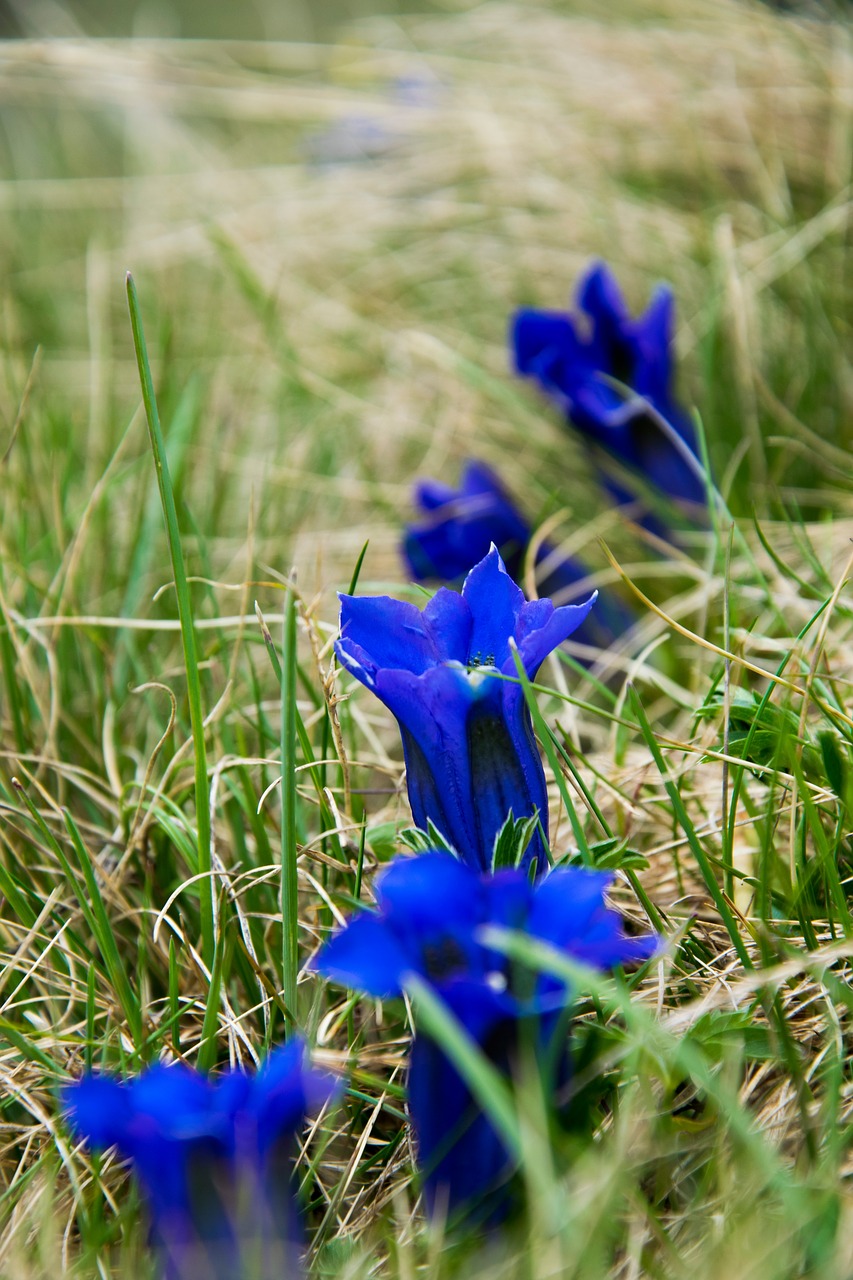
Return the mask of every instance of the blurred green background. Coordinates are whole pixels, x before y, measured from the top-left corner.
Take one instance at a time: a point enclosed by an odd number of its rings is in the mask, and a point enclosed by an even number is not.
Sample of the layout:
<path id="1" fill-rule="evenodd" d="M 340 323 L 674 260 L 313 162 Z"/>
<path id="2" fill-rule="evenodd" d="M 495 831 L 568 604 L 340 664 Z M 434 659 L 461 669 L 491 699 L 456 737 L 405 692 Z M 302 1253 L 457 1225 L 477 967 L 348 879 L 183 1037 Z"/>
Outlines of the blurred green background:
<path id="1" fill-rule="evenodd" d="M 476 8 L 479 0 L 241 0 L 120 0 L 0 0 L 0 37 L 124 36 L 303 41 L 327 40 L 349 22 L 377 14 L 388 15 L 438 12 L 451 13 Z M 853 14 L 852 0 L 765 0 L 773 8 L 836 17 Z M 593 0 L 572 9 L 586 9 L 597 19 L 605 17 L 606 7 Z M 558 11 L 566 6 L 556 0 L 552 7 Z"/>
<path id="2" fill-rule="evenodd" d="M 374 14 L 420 13 L 438 9 L 446 11 L 467 7 L 464 3 L 430 3 L 426 0 L 241 0 L 240 4 L 232 0 L 133 0 L 61 0 L 0 0 L 0 33 L 4 36 L 67 36 L 84 34 L 96 36 L 157 36 L 207 38 L 293 40 L 323 40 L 345 23 Z"/>

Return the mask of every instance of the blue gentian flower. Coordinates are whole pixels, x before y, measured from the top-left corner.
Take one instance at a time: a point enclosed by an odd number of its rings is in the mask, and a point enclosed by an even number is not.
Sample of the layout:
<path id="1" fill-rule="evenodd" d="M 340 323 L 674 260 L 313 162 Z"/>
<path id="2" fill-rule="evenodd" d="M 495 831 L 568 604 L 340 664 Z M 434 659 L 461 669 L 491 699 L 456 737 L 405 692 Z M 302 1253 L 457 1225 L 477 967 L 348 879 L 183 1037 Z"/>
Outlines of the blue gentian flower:
<path id="1" fill-rule="evenodd" d="M 402 551 L 408 570 L 416 581 L 457 582 L 496 545 L 511 578 L 520 583 L 533 530 L 510 497 L 493 469 L 480 460 L 467 460 L 458 490 L 430 478 L 418 481 L 414 490 L 414 501 L 424 517 L 421 522 L 406 529 Z M 577 560 L 561 554 L 545 539 L 536 550 L 537 592 L 562 604 L 575 602 L 580 594 L 577 586 L 590 574 L 586 566 Z M 599 649 L 606 648 L 635 621 L 627 608 L 611 592 L 599 597 L 596 608 L 573 633 L 575 642 Z"/>
<path id="2" fill-rule="evenodd" d="M 300 1226 L 290 1183 L 295 1142 L 307 1113 L 322 1106 L 334 1093 L 333 1079 L 305 1064 L 303 1042 L 296 1039 L 272 1052 L 255 1075 L 236 1068 L 214 1079 L 182 1065 L 156 1065 L 126 1082 L 110 1074 L 89 1073 L 64 1089 L 62 1099 L 73 1133 L 98 1152 L 113 1146 L 132 1163 L 150 1211 L 152 1241 L 160 1259 L 164 1280 L 230 1280 L 244 1276 L 259 1280 L 276 1280 L 299 1273 Z"/>
<path id="3" fill-rule="evenodd" d="M 315 965 L 322 974 L 359 991 L 382 999 L 402 995 L 412 974 L 429 983 L 495 1066 L 507 1076 L 512 1072 L 523 1026 L 539 1037 L 540 1061 L 564 1059 L 565 1045 L 552 1046 L 574 997 L 564 982 L 546 974 L 535 976 L 488 946 L 482 932 L 489 926 L 518 930 L 546 943 L 580 963 L 599 971 L 651 957 L 661 944 L 656 936 L 627 937 L 618 914 L 606 906 L 603 895 L 612 878 L 609 874 L 576 868 L 556 868 L 533 884 L 522 870 L 505 870 L 485 876 L 440 852 L 394 860 L 375 883 L 378 912 L 364 911 L 333 936 L 320 953 Z M 445 1053 L 429 1036 L 416 1029 L 409 1075 L 409 1105 L 428 1208 L 489 1218 L 505 1207 L 505 1185 L 513 1166 L 509 1152 Z"/>
<path id="4" fill-rule="evenodd" d="M 426 830 L 430 821 L 464 861 L 481 870 L 490 870 L 495 839 L 512 811 L 515 820 L 538 815 L 546 839 L 548 826 L 546 781 L 512 651 L 512 642 L 531 681 L 547 655 L 575 631 L 593 606 L 595 595 L 582 604 L 556 607 L 547 599 L 529 602 L 509 576 L 495 547 L 467 575 L 460 594 L 442 587 L 423 609 L 386 597 L 341 597 L 340 637 L 335 647 L 342 666 L 375 693 L 396 717 L 402 737 L 409 800 L 416 825 Z M 538 830 L 527 847 L 526 864 L 546 865 L 545 845 Z"/>
<path id="5" fill-rule="evenodd" d="M 580 432 L 605 448 L 673 500 L 704 505 L 707 496 L 698 461 L 699 449 L 694 423 L 673 395 L 672 333 L 675 305 L 670 288 L 659 286 L 645 314 L 635 320 L 629 314 L 615 278 L 604 263 L 596 263 L 581 280 L 576 294 L 582 320 L 563 313 L 521 309 L 513 319 L 511 341 L 517 373 L 534 378 Z"/>

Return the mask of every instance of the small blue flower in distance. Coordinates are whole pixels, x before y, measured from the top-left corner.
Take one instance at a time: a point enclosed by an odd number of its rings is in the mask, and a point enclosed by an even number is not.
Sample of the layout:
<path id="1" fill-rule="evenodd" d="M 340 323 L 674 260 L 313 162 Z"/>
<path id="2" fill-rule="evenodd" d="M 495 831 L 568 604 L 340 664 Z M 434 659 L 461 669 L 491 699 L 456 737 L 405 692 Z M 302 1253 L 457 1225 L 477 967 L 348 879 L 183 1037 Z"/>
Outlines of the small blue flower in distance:
<path id="1" fill-rule="evenodd" d="M 394 859 L 374 886 L 378 912 L 363 911 L 328 941 L 315 963 L 323 975 L 376 998 L 402 995 L 411 974 L 430 984 L 489 1059 L 506 1076 L 513 1072 L 522 1024 L 532 1026 L 541 1050 L 540 1063 L 556 1059 L 558 1077 L 565 1069 L 565 1046 L 550 1043 L 566 1029 L 560 1015 L 571 1006 L 573 994 L 564 982 L 546 974 L 535 976 L 488 945 L 482 934 L 488 926 L 517 930 L 542 941 L 579 963 L 599 971 L 652 957 L 661 942 L 655 935 L 627 936 L 620 916 L 605 904 L 604 893 L 612 878 L 609 874 L 576 868 L 556 868 L 533 884 L 522 870 L 504 870 L 485 876 L 442 853 L 425 853 L 417 857 Z M 429 1209 L 489 1218 L 505 1207 L 506 1184 L 513 1161 L 490 1121 L 480 1111 L 465 1082 L 434 1039 L 416 1029 L 409 1074 L 409 1107 Z M 546 1088 L 555 1084 L 554 1071 L 544 1077 Z"/>
<path id="2" fill-rule="evenodd" d="M 548 599 L 529 602 L 507 573 L 495 547 L 467 575 L 461 594 L 441 587 L 424 609 L 386 597 L 341 597 L 340 637 L 334 647 L 343 666 L 381 700 L 397 718 L 402 738 L 409 800 L 416 825 L 426 831 L 430 821 L 464 861 L 481 870 L 490 870 L 495 839 L 510 814 L 519 820 L 537 813 L 547 840 L 548 816 L 546 781 L 510 642 L 532 681 L 545 658 L 583 623 L 596 598 L 557 608 Z M 538 829 L 528 847 L 524 862 L 544 867 L 547 853 Z"/>
<path id="3" fill-rule="evenodd" d="M 420 523 L 406 528 L 402 552 L 409 571 L 416 581 L 457 582 L 496 545 L 512 579 L 521 582 L 532 530 L 491 467 L 479 460 L 466 461 L 458 490 L 430 478 L 418 481 L 414 489 L 414 501 L 424 517 Z M 590 575 L 587 567 L 577 560 L 561 554 L 549 541 L 543 540 L 537 549 L 534 566 L 537 576 L 537 592 L 560 604 L 573 603 L 581 593 L 577 587 Z M 573 634 L 575 642 L 599 649 L 609 646 L 632 625 L 634 618 L 617 597 L 608 592 L 599 597 L 596 608 Z"/>
<path id="4" fill-rule="evenodd" d="M 676 501 L 704 505 L 707 496 L 698 461 L 699 448 L 694 423 L 672 394 L 673 369 L 672 340 L 674 301 L 670 288 L 661 285 L 656 291 L 645 314 L 635 320 L 629 315 L 616 280 L 605 264 L 595 263 L 581 280 L 576 294 L 580 319 L 563 313 L 524 309 L 516 312 L 510 333 L 517 373 L 534 378 L 576 428 Z M 617 489 L 623 500 L 631 495 Z"/>
<path id="5" fill-rule="evenodd" d="M 290 1181 L 297 1136 L 308 1113 L 321 1107 L 336 1091 L 333 1078 L 306 1065 L 303 1042 L 297 1039 L 273 1051 L 254 1075 L 235 1068 L 213 1079 L 182 1065 L 157 1065 L 126 1081 L 105 1073 L 88 1073 L 64 1089 L 61 1097 L 73 1133 L 96 1152 L 113 1146 L 132 1163 L 150 1212 L 152 1242 L 158 1254 L 164 1280 L 232 1280 L 243 1276 L 258 1280 L 276 1280 L 300 1274 L 301 1229 Z"/>

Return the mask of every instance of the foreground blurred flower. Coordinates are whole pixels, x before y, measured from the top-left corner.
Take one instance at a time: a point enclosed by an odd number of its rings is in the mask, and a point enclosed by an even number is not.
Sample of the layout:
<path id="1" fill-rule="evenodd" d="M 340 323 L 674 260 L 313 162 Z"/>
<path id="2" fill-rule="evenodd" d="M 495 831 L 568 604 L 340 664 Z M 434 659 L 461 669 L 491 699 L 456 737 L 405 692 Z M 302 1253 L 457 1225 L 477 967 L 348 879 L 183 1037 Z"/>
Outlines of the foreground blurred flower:
<path id="1" fill-rule="evenodd" d="M 632 468 L 671 499 L 703 505 L 707 497 L 698 462 L 698 443 L 694 423 L 672 395 L 672 335 L 674 303 L 670 288 L 659 286 L 644 315 L 635 320 L 628 313 L 617 282 L 604 263 L 597 263 L 584 275 L 577 290 L 577 305 L 584 321 L 562 313 L 523 309 L 513 319 L 511 339 L 517 373 L 534 378 L 578 430 Z M 618 490 L 621 499 L 632 496 Z"/>
<path id="2" fill-rule="evenodd" d="M 300 1226 L 290 1183 L 297 1136 L 308 1112 L 319 1109 L 335 1091 L 332 1078 L 305 1065 L 303 1043 L 296 1039 L 273 1051 L 254 1076 L 236 1068 L 213 1080 L 183 1065 L 155 1066 L 126 1082 L 106 1074 L 88 1074 L 64 1089 L 62 1099 L 73 1132 L 96 1151 L 116 1146 L 122 1157 L 130 1159 L 150 1209 L 152 1238 L 166 1280 L 279 1280 L 299 1274 Z"/>
<path id="3" fill-rule="evenodd" d="M 524 1026 L 533 1032 L 546 1091 L 551 1092 L 565 1062 L 565 1016 L 574 996 L 564 982 L 546 974 L 538 976 L 485 945 L 482 933 L 487 926 L 516 930 L 546 943 L 581 964 L 600 971 L 650 957 L 660 945 L 657 936 L 627 937 L 618 914 L 606 906 L 603 896 L 611 875 L 575 868 L 556 868 L 533 885 L 524 871 L 508 870 L 484 876 L 439 852 L 393 861 L 374 887 L 379 911 L 359 914 L 327 943 L 315 964 L 323 975 L 374 997 L 401 996 L 413 974 L 430 985 L 496 1068 L 506 1075 L 513 1073 Z M 467 1086 L 442 1049 L 424 1032 L 416 1029 L 409 1075 L 409 1110 L 415 1132 L 428 1207 L 487 1218 L 500 1211 L 513 1161 L 489 1119 L 480 1111 Z"/>
<path id="4" fill-rule="evenodd" d="M 380 698 L 396 717 L 402 737 L 409 799 L 415 824 L 426 831 L 430 821 L 464 861 L 481 870 L 491 869 L 494 841 L 510 814 L 517 820 L 537 813 L 547 839 L 548 819 L 546 781 L 511 647 L 512 641 L 531 681 L 548 654 L 576 630 L 596 600 L 555 608 L 549 599 L 528 602 L 508 574 L 494 547 L 467 575 L 461 595 L 442 587 L 421 612 L 416 606 L 386 597 L 341 597 L 340 637 L 335 647 L 342 665 Z M 524 862 L 544 867 L 546 856 L 542 837 L 537 830 L 528 847 Z"/>
<path id="5" fill-rule="evenodd" d="M 411 575 L 418 581 L 457 582 L 487 554 L 492 544 L 497 546 L 510 577 L 520 583 L 533 531 L 504 488 L 496 473 L 486 464 L 478 460 L 466 461 L 458 490 L 431 479 L 420 480 L 414 488 L 414 500 L 425 518 L 418 525 L 407 527 L 402 552 Z M 549 541 L 541 541 L 534 560 L 538 593 L 562 604 L 574 602 L 580 594 L 578 586 L 590 572 L 581 562 L 560 553 Z M 574 630 L 574 641 L 596 648 L 605 648 L 628 629 L 634 621 L 628 609 L 610 592 L 598 598 L 596 609 Z"/>

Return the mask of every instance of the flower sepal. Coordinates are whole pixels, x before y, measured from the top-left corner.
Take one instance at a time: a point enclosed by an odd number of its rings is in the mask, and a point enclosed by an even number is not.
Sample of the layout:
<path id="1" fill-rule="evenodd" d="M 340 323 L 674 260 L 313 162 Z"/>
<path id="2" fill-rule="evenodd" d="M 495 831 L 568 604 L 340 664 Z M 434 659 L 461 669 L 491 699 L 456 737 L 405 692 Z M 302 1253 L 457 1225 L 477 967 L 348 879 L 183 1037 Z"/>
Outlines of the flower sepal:
<path id="1" fill-rule="evenodd" d="M 503 870 L 523 867 L 527 850 L 537 830 L 541 829 L 539 812 L 535 811 L 530 817 L 515 818 L 511 808 L 505 822 L 496 836 L 492 852 L 491 869 L 493 873 Z M 544 845 L 546 854 L 550 864 L 550 853 Z"/>

